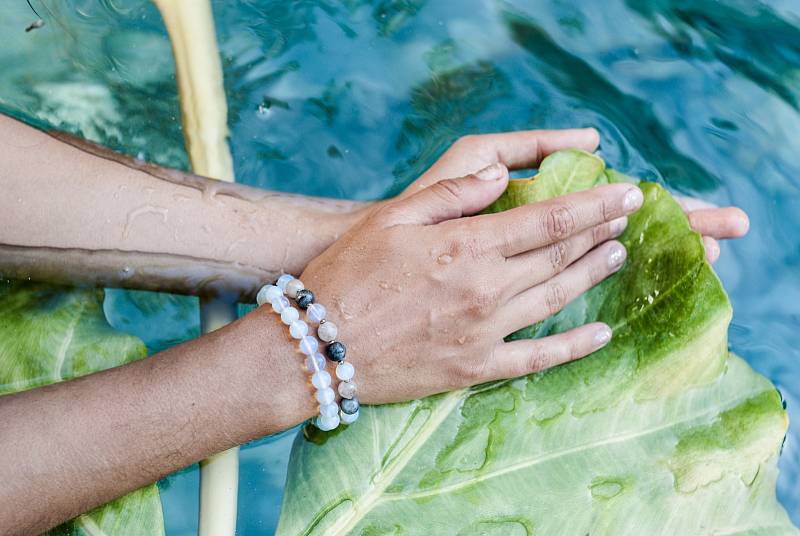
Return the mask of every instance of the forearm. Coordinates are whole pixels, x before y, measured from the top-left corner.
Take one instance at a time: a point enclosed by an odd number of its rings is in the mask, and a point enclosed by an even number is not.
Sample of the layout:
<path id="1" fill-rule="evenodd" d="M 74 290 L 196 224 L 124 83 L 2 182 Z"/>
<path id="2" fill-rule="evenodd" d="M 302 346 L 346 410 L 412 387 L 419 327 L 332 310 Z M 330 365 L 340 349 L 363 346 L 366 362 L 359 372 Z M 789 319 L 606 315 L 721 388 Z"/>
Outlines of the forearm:
<path id="1" fill-rule="evenodd" d="M 302 369 L 302 356 L 296 353 L 284 325 L 270 312 L 261 309 L 216 332 L 134 363 L 75 380 L 0 398 L 0 421 L 7 433 L 0 434 L 0 533 L 34 534 L 215 453 L 264 435 L 289 428 L 314 414 L 313 392 Z"/>
<path id="2" fill-rule="evenodd" d="M 269 192 L 240 185 L 222 183 L 186 173 L 146 164 L 64 135 L 44 133 L 5 116 L 0 116 L 0 251 L 0 272 L 4 277 L 36 279 L 62 283 L 128 287 L 187 293 L 225 292 L 250 300 L 259 286 L 283 271 L 298 273 L 352 224 L 363 204 Z"/>

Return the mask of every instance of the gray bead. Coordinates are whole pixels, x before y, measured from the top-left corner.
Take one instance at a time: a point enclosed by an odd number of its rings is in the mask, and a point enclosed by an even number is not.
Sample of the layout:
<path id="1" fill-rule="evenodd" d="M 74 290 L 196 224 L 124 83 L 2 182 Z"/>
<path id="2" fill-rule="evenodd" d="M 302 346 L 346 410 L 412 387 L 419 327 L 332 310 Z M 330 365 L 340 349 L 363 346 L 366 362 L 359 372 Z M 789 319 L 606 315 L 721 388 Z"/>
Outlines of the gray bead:
<path id="1" fill-rule="evenodd" d="M 353 398 L 354 399 L 342 399 L 340 408 L 342 412 L 351 415 L 355 413 L 359 410 L 360 405 L 357 399 Z"/>
<path id="2" fill-rule="evenodd" d="M 304 290 L 299 290 L 296 294 L 296 302 L 299 307 L 303 309 L 307 309 L 310 304 L 314 303 L 315 298 L 313 292 L 307 289 L 302 289 Z"/>
<path id="3" fill-rule="evenodd" d="M 344 360 L 346 355 L 346 349 L 345 345 L 340 342 L 336 341 L 327 346 L 326 351 L 328 358 L 335 362 L 340 362 Z"/>

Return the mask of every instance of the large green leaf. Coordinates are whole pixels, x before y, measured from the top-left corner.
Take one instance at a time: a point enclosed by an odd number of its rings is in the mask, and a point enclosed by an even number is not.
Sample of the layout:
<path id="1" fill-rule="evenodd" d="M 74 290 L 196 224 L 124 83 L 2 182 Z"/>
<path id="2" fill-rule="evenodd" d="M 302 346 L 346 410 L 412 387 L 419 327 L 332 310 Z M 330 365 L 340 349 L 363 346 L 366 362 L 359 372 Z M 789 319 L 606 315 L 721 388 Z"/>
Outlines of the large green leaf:
<path id="1" fill-rule="evenodd" d="M 646 204 L 632 218 L 622 239 L 630 254 L 625 268 L 537 328 L 538 336 L 595 320 L 605 321 L 615 329 L 611 344 L 587 358 L 539 374 L 440 395 L 408 403 L 364 408 L 361 419 L 347 429 L 328 434 L 308 430 L 294 444 L 278 534 L 445 534 L 536 535 L 637 534 L 797 534 L 775 496 L 776 463 L 788 423 L 779 393 L 768 381 L 727 350 L 727 329 L 732 309 L 718 279 L 705 260 L 701 238 L 691 231 L 679 206 L 658 184 L 642 183 Z M 508 193 L 490 210 L 498 210 L 611 181 L 630 180 L 607 169 L 599 158 L 579 151 L 564 151 L 546 158 L 536 179 L 511 183 Z"/>
<path id="2" fill-rule="evenodd" d="M 142 358 L 147 354 L 144 344 L 137 338 L 117 332 L 106 321 L 102 308 L 102 291 L 90 289 L 74 289 L 19 282 L 2 282 L 0 286 L 0 395 L 28 389 L 73 378 Z M 157 485 L 150 485 L 78 517 L 52 530 L 48 534 L 67 535 L 106 536 L 159 535 L 164 534 L 163 518 Z"/>

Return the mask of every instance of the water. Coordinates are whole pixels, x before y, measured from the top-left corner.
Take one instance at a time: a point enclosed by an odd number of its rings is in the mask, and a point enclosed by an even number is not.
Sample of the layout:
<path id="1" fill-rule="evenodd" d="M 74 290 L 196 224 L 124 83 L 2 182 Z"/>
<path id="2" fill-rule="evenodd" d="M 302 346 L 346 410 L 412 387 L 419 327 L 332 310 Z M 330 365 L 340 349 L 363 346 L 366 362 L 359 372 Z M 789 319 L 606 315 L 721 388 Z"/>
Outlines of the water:
<path id="1" fill-rule="evenodd" d="M 749 237 L 724 247 L 717 267 L 736 310 L 730 333 L 731 347 L 781 388 L 794 423 L 800 422 L 800 283 L 800 135 L 800 5 L 794 0 L 777 0 L 762 4 L 746 1 L 633 0 L 517 2 L 412 0 L 293 2 L 214 2 L 225 72 L 237 180 L 269 189 L 366 200 L 390 195 L 409 183 L 455 139 L 465 133 L 544 127 L 595 126 L 602 131 L 601 155 L 615 167 L 709 201 L 742 206 L 752 218 Z M 6 3 L 0 25 L 5 44 L 0 54 L 0 107 L 28 119 L 78 133 L 142 158 L 180 167 L 186 167 L 168 41 L 155 8 L 144 0 L 122 2 L 86 0 L 34 2 L 47 25 L 24 33 L 35 17 L 22 0 Z M 198 335 L 196 299 L 138 292 L 109 291 L 105 309 L 114 325 L 141 336 L 154 351 Z M 292 432 L 250 444 L 242 450 L 239 529 L 242 534 L 269 533 L 275 527 Z M 196 533 L 198 470 L 192 467 L 161 482 L 169 535 Z M 792 424 L 781 461 L 779 497 L 800 525 L 800 427 Z"/>

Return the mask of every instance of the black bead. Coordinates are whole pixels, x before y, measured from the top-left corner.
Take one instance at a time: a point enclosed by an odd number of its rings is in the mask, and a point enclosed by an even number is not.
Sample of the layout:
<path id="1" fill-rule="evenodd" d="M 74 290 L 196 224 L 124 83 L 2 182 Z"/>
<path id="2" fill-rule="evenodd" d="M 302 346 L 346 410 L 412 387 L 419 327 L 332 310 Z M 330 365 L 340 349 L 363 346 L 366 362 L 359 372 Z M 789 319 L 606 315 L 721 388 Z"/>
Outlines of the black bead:
<path id="1" fill-rule="evenodd" d="M 303 309 L 307 309 L 310 304 L 314 303 L 315 299 L 313 292 L 307 289 L 304 289 L 297 292 L 295 300 L 298 306 Z"/>
<path id="2" fill-rule="evenodd" d="M 342 399 L 340 407 L 342 412 L 346 414 L 352 415 L 356 413 L 359 409 L 360 405 L 357 399 Z"/>
<path id="3" fill-rule="evenodd" d="M 346 349 L 345 345 L 338 341 L 334 341 L 327 346 L 326 352 L 329 359 L 335 362 L 340 362 L 344 360 L 346 355 Z"/>

